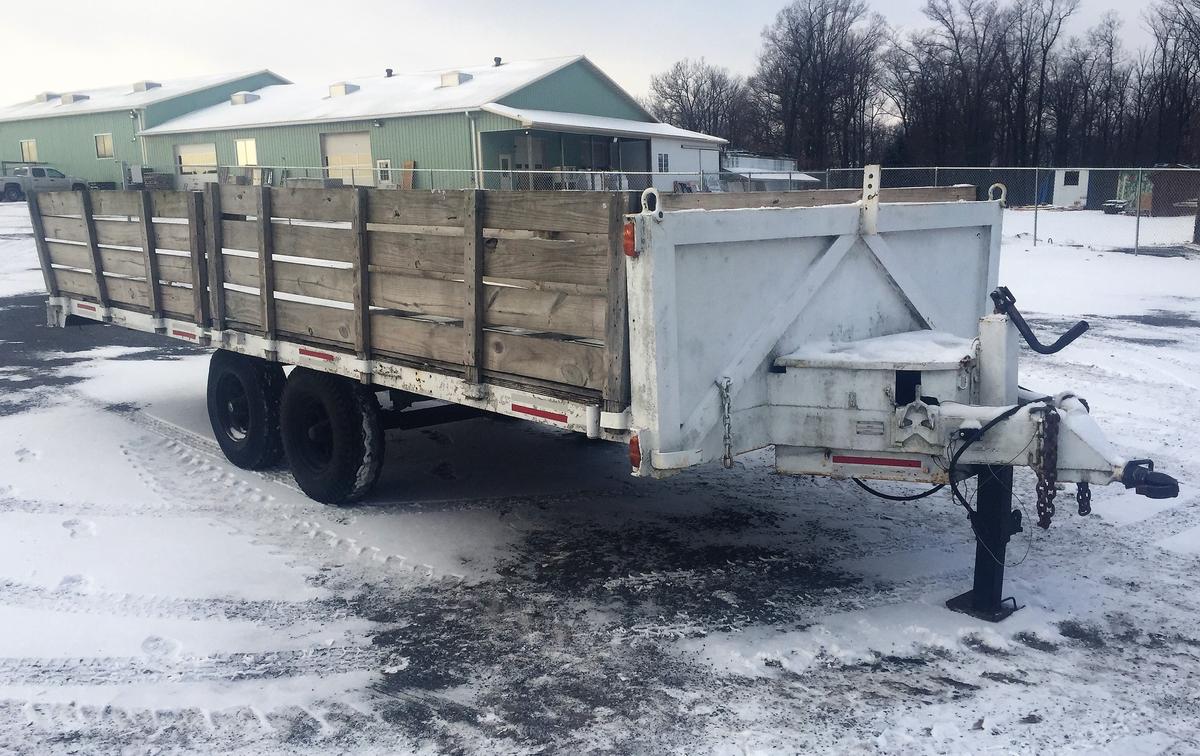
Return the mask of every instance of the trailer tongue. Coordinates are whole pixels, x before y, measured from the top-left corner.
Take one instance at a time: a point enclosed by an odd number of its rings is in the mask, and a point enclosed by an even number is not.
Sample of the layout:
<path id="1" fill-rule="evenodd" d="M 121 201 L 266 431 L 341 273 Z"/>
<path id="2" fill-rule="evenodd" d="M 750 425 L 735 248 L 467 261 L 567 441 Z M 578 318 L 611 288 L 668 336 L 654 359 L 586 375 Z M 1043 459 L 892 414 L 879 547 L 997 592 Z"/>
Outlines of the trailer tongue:
<path id="1" fill-rule="evenodd" d="M 1059 484 L 1076 483 L 1080 515 L 1090 511 L 1090 486 L 1118 482 L 1154 499 L 1177 496 L 1178 484 L 1146 460 L 1127 460 L 1103 437 L 1084 400 L 1070 393 L 1043 396 L 1017 386 L 1018 336 L 1039 354 L 1060 350 L 1087 329 L 1081 322 L 1049 346 L 1040 342 L 998 281 L 1001 205 L 974 201 L 970 186 L 884 190 L 878 188 L 879 167 L 869 166 L 858 201 L 843 192 L 643 195 L 640 213 L 625 217 L 626 196 L 617 192 L 436 192 L 212 186 L 205 192 L 98 192 L 33 194 L 29 204 L 54 326 L 83 319 L 143 330 L 217 349 L 209 368 L 209 413 L 215 436 L 230 462 L 254 470 L 286 460 L 303 491 L 322 502 L 345 504 L 369 493 L 383 461 L 383 432 L 495 413 L 628 444 L 634 475 L 661 477 L 772 445 L 780 473 L 849 478 L 879 496 L 863 479 L 898 480 L 950 487 L 977 537 L 975 584 L 949 606 L 996 621 L 1017 608 L 1003 593 L 1004 548 L 1022 523 L 1012 508 L 1012 466 L 1031 466 L 1038 474 L 1038 526 L 1051 526 Z M 970 477 L 978 478 L 973 501 L 961 488 Z"/>
<path id="2" fill-rule="evenodd" d="M 1015 307 L 1015 296 L 998 285 L 1002 209 L 996 202 L 880 204 L 877 165 L 864 170 L 863 196 L 855 205 L 783 208 L 746 207 L 714 210 L 672 210 L 673 199 L 649 190 L 628 234 L 632 417 L 637 475 L 664 477 L 690 466 L 721 460 L 727 467 L 738 454 L 773 445 L 779 472 L 840 478 L 898 480 L 950 486 L 978 538 L 974 589 L 948 603 L 952 608 L 995 620 L 1018 608 L 1002 592 L 1005 546 L 1021 528 L 1020 513 L 1012 509 L 1012 465 L 1026 465 L 1038 472 L 1038 526 L 1050 527 L 1057 483 L 1076 483 L 1080 514 L 1090 512 L 1090 485 L 1118 482 L 1154 499 L 1177 496 L 1178 484 L 1146 460 L 1127 460 L 1107 441 L 1082 400 L 1069 392 L 1047 397 L 1017 387 L 1018 334 L 1041 354 L 1060 350 L 1088 329 L 1080 322 L 1049 347 L 1040 343 Z M 960 484 L 978 475 L 975 507 L 960 491 Z"/>

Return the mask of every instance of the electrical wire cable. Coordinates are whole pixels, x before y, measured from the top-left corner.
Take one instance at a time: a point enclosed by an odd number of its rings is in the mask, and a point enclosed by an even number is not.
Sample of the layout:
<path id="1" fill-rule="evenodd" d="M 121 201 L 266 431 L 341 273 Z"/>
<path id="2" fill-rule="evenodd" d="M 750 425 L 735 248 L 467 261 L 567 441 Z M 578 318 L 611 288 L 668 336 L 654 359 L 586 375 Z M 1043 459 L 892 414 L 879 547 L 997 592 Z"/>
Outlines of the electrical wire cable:
<path id="1" fill-rule="evenodd" d="M 906 496 L 901 496 L 886 494 L 871 487 L 860 479 L 856 478 L 851 478 L 859 487 L 871 494 L 879 498 L 891 501 L 904 502 L 914 501 L 922 499 L 932 495 L 944 488 L 946 484 L 939 484 L 925 491 L 918 494 Z"/>

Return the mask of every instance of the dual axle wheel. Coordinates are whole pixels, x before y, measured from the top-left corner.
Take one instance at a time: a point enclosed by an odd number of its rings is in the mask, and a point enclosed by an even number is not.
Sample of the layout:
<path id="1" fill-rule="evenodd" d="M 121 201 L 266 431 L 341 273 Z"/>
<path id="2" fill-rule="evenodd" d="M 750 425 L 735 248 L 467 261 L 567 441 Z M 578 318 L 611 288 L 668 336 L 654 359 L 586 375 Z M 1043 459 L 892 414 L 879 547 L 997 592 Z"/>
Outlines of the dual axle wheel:
<path id="1" fill-rule="evenodd" d="M 369 492 L 380 474 L 384 452 L 384 434 L 379 405 L 373 392 L 361 384 L 339 376 L 296 367 L 286 379 L 280 364 L 220 349 L 211 358 L 208 385 L 208 411 L 214 434 L 226 457 L 236 466 L 254 470 L 276 465 L 284 455 L 299 487 L 311 498 L 330 505 L 353 502 Z"/>

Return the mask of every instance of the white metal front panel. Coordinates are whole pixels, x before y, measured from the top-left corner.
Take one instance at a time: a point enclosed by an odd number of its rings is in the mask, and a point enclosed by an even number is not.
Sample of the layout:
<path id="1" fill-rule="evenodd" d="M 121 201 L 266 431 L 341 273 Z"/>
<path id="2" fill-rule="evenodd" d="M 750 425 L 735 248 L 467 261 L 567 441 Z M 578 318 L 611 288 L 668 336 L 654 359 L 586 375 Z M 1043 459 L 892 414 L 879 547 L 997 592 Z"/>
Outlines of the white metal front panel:
<path id="1" fill-rule="evenodd" d="M 880 205 L 874 234 L 863 228 L 858 204 L 789 209 L 695 210 L 640 215 L 636 217 L 640 254 L 628 262 L 633 427 L 643 434 L 642 454 L 684 455 L 691 460 L 713 460 L 723 455 L 725 434 L 719 380 L 729 380 L 732 410 L 730 434 L 735 453 L 772 444 L 767 377 L 776 358 L 817 341 L 843 342 L 928 328 L 971 339 L 978 335 L 978 320 L 988 310 L 988 294 L 997 283 L 1001 210 L 997 202 Z"/>

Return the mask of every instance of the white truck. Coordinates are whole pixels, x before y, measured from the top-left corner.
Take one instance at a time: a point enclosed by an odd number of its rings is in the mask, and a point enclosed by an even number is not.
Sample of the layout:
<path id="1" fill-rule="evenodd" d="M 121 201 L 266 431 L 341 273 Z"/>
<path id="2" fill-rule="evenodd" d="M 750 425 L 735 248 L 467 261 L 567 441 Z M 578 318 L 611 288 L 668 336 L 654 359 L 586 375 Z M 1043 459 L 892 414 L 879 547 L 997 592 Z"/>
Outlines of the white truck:
<path id="1" fill-rule="evenodd" d="M 1060 349 L 1088 328 L 1081 322 L 1051 346 L 1040 344 L 999 282 L 1001 204 L 974 201 L 974 188 L 879 190 L 879 167 L 869 166 L 860 193 L 808 191 L 767 194 L 664 194 L 647 189 L 632 215 L 622 193 L 474 191 L 451 192 L 210 186 L 200 192 L 110 192 L 34 194 L 29 204 L 47 286 L 49 322 L 107 322 L 215 348 L 208 385 L 212 431 L 231 462 L 253 470 L 286 460 L 302 490 L 318 500 L 341 505 L 367 494 L 379 473 L 386 427 L 417 427 L 489 411 L 628 445 L 632 474 L 657 478 L 772 446 L 780 473 L 852 479 L 879 496 L 864 480 L 898 480 L 949 488 L 978 540 L 974 587 L 948 604 L 953 608 L 998 621 L 1017 607 L 1002 590 L 1005 544 L 1023 526 L 1012 506 L 1012 466 L 1030 466 L 1038 472 L 1038 525 L 1050 527 L 1058 485 L 1076 484 L 1080 514 L 1088 513 L 1091 485 L 1118 483 L 1155 498 L 1177 496 L 1178 483 L 1147 460 L 1127 460 L 1105 439 L 1081 397 L 1029 392 L 1017 386 L 1018 337 L 1041 353 Z M 961 489 L 977 477 L 973 501 Z"/>
<path id="2" fill-rule="evenodd" d="M 9 202 L 23 201 L 30 192 L 45 191 L 82 191 L 88 188 L 87 182 L 77 177 L 69 176 L 51 166 L 37 165 L 24 165 L 8 170 L 7 175 L 0 175 L 0 199 Z"/>

